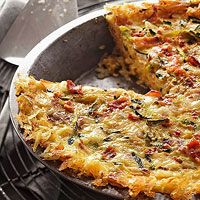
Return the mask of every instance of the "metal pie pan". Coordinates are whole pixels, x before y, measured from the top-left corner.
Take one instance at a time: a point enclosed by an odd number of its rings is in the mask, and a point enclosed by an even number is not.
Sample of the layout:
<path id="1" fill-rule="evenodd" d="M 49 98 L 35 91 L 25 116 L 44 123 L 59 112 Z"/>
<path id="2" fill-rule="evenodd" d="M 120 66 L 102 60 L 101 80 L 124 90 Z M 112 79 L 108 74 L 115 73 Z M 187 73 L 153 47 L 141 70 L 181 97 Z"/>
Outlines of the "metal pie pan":
<path id="1" fill-rule="evenodd" d="M 32 151 L 31 145 L 24 140 L 23 136 L 23 132 L 20 128 L 16 118 L 18 111 L 18 107 L 15 94 L 15 82 L 19 74 L 31 75 L 37 79 L 43 79 L 51 81 L 60 81 L 70 79 L 75 81 L 77 78 L 80 83 L 105 88 L 116 87 L 133 88 L 135 91 L 143 93 L 143 89 L 133 82 L 134 83 L 128 83 L 122 77 L 117 78 L 109 77 L 102 80 L 97 79 L 94 72 L 94 68 L 97 64 L 102 56 L 106 54 L 111 53 L 114 46 L 114 43 L 109 31 L 108 26 L 104 17 L 106 11 L 102 10 L 99 10 L 81 17 L 63 26 L 49 35 L 37 45 L 33 49 L 26 57 L 21 65 L 17 70 L 12 81 L 10 91 L 10 115 L 16 132 L 26 147 L 33 155 L 35 157 L 46 166 L 63 177 L 63 178 L 112 198 L 123 199 L 129 199 L 128 190 L 111 186 L 100 188 L 94 187 L 92 184 L 92 179 L 85 177 L 80 177 L 71 171 L 67 170 L 61 172 L 57 170 L 61 162 L 57 161 L 46 161 L 41 159 L 40 156 L 41 151 L 39 148 L 36 153 Z M 145 200 L 149 199 L 166 200 L 170 198 L 165 195 L 157 194 L 155 198 L 149 198 L 142 194 L 135 198 L 131 199 L 141 199 Z"/>

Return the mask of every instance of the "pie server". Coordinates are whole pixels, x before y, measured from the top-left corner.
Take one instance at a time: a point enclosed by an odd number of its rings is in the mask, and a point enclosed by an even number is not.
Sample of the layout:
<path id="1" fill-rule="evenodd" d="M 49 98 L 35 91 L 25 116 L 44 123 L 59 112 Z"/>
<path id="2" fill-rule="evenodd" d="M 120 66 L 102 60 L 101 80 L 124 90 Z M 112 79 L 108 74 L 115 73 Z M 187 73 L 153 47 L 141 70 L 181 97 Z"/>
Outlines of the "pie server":
<path id="1" fill-rule="evenodd" d="M 34 46 L 50 33 L 78 16 L 77 4 L 76 0 L 29 0 L 8 31 L 6 35 L 3 39 L 0 45 L 0 57 L 5 60 L 16 65 L 20 64 L 22 60 Z M 0 20 L 4 18 L 1 16 Z"/>
<path id="2" fill-rule="evenodd" d="M 0 11 L 0 30 L 2 30 L 0 37 L 0 41 L 2 41 L 0 44 L 0 57 L 10 63 L 17 65 L 19 65 L 32 48 L 50 33 L 78 16 L 77 1 L 75 0 L 17 0 L 10 0 L 4 2 Z M 8 105 L 8 99 L 4 106 L 3 110 L 0 115 L 0 151 L 6 136 L 9 118 Z M 6 26 L 12 22 L 17 15 L 17 17 L 12 25 L 8 31 Z M 7 22 L 8 23 L 4 26 L 3 22 Z M 3 35 L 7 35 L 1 40 Z"/>

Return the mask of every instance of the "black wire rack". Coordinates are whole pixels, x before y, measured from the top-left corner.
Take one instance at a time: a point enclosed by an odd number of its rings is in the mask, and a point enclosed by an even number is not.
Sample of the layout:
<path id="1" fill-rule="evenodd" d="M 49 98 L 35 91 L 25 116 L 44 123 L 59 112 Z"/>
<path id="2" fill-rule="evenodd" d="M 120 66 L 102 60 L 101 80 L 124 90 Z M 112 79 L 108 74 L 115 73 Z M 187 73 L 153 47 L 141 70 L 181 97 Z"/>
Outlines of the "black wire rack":
<path id="1" fill-rule="evenodd" d="M 0 200 L 109 200 L 114 199 L 102 195 L 98 193 L 73 183 L 65 180 L 61 177 L 53 172 L 43 165 L 32 156 L 22 143 L 17 136 L 11 122 L 10 118 L 7 119 L 5 127 L 0 131 L 0 135 L 6 135 L 2 147 L 0 151 Z M 10 111 L 4 109 L 9 93 L 9 89 L 12 78 L 17 68 L 18 67 L 1 60 L 0 61 L 0 113 L 4 112 L 6 113 Z M 79 15 L 85 14 L 92 10 L 96 9 L 103 5 L 106 2 L 110 2 L 107 0 L 90 3 L 93 1 L 88 0 L 88 3 L 83 6 L 83 3 L 79 9 Z"/>
<path id="2" fill-rule="evenodd" d="M 7 131 L 7 136 L 2 149 L 1 156 L 2 154 L 0 165 L 0 199 L 13 200 L 14 199 L 21 200 L 35 200 L 50 199 L 83 200 L 109 199 L 101 195 L 77 185 L 62 179 L 62 178 L 44 166 L 35 159 L 27 150 L 23 145 L 16 135 L 16 134 L 10 120 L 9 119 Z M 49 191 L 53 191 L 53 195 Z M 45 186 L 46 183 L 49 186 Z"/>

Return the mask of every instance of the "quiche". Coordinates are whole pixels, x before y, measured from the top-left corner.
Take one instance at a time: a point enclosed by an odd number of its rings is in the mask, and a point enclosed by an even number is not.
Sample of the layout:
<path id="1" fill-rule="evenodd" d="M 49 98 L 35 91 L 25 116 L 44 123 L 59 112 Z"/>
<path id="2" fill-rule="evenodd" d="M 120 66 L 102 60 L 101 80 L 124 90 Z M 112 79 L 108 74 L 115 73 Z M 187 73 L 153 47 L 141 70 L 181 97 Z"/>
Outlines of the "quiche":
<path id="1" fill-rule="evenodd" d="M 33 150 L 42 149 L 41 157 L 45 160 L 57 160 L 61 163 L 59 170 L 71 169 L 79 176 L 92 177 L 94 186 L 101 187 L 111 185 L 116 187 L 128 189 L 131 197 L 135 197 L 142 193 L 152 198 L 157 193 L 168 194 L 173 200 L 190 200 L 194 194 L 200 194 L 200 61 L 199 57 L 200 53 L 199 41 L 200 33 L 200 10 L 199 1 L 192 2 L 165 0 L 156 3 L 144 3 L 140 5 L 128 4 L 108 7 L 109 12 L 106 17 L 112 34 L 116 43 L 116 49 L 114 53 L 101 61 L 99 70 L 106 70 L 112 75 L 120 74 L 131 80 L 133 76 L 137 77 L 140 83 L 149 87 L 150 91 L 143 95 L 136 93 L 132 90 L 127 90 L 116 88 L 105 90 L 96 87 L 76 85 L 70 80 L 59 82 L 51 82 L 44 80 L 37 80 L 32 77 L 20 75 L 16 83 L 16 93 L 19 110 L 17 118 L 24 133 L 24 139 L 32 145 Z"/>
<path id="2" fill-rule="evenodd" d="M 162 0 L 157 4 L 144 3 L 139 6 L 132 4 L 114 6 L 106 8 L 111 12 L 106 17 L 109 24 L 111 32 L 115 40 L 117 49 L 123 57 L 124 63 L 116 56 L 112 55 L 104 60 L 100 65 L 106 66 L 110 73 L 111 74 L 118 72 L 124 76 L 131 78 L 133 75 L 140 79 L 138 80 L 149 87 L 162 92 L 162 94 L 166 94 L 170 92 L 171 89 L 174 94 L 176 92 L 183 93 L 187 87 L 199 87 L 200 75 L 200 49 L 199 45 L 200 39 L 200 10 L 199 1 L 189 3 L 182 1 L 166 0 Z M 115 64 L 117 60 L 119 64 Z"/>

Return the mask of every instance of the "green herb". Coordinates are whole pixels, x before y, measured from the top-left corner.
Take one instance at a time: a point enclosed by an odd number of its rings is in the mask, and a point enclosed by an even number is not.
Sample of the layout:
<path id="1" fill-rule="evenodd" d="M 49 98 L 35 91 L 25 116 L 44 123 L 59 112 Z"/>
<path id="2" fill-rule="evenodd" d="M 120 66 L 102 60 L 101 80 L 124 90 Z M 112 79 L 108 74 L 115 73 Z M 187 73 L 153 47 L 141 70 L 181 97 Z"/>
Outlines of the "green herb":
<path id="1" fill-rule="evenodd" d="M 182 121 L 182 123 L 188 126 L 190 125 L 193 126 L 194 129 L 198 129 L 199 128 L 195 122 L 194 122 L 186 119 Z"/>
<path id="2" fill-rule="evenodd" d="M 79 116 L 75 115 L 73 121 L 72 122 L 73 130 L 73 134 L 76 134 L 79 127 L 78 122 L 78 117 Z"/>
<path id="3" fill-rule="evenodd" d="M 167 118 L 165 119 L 148 119 L 147 122 L 148 125 L 156 125 L 162 123 L 168 123 L 169 121 L 169 119 Z"/>
<path id="4" fill-rule="evenodd" d="M 124 30 L 121 30 L 122 36 L 126 38 L 128 40 L 130 40 L 132 38 L 130 34 L 130 30 L 128 29 Z"/>
<path id="5" fill-rule="evenodd" d="M 121 163 L 117 162 L 113 162 L 114 165 L 121 165 Z"/>
<path id="6" fill-rule="evenodd" d="M 200 38 L 200 33 L 195 33 L 195 36 L 199 38 Z"/>
<path id="7" fill-rule="evenodd" d="M 52 93 L 53 91 L 51 89 L 47 89 L 47 93 L 48 92 Z"/>
<path id="8" fill-rule="evenodd" d="M 143 119 L 146 119 L 147 120 L 147 124 L 150 125 L 154 125 L 162 123 L 168 123 L 169 121 L 169 119 L 168 118 L 164 119 L 152 119 L 148 117 L 144 116 L 137 111 L 135 107 L 134 109 L 134 106 L 129 106 L 129 108 L 131 108 L 137 116 L 138 116 Z"/>
<path id="9" fill-rule="evenodd" d="M 182 57 L 184 62 L 186 61 L 185 58 L 186 60 L 186 56 L 184 52 L 181 48 L 176 48 L 177 53 L 179 53 L 181 57 Z"/>
<path id="10" fill-rule="evenodd" d="M 141 105 L 142 103 L 142 101 L 138 99 L 132 99 L 131 102 Z"/>
<path id="11" fill-rule="evenodd" d="M 192 31 L 189 31 L 190 37 L 192 37 L 188 39 L 191 40 L 192 40 L 193 43 L 197 41 L 197 40 L 195 39 L 200 38 L 200 33 Z"/>
<path id="12" fill-rule="evenodd" d="M 189 17 L 189 18 L 193 23 L 197 23 L 200 24 L 200 19 L 199 19 L 195 17 Z"/>
<path id="13" fill-rule="evenodd" d="M 172 152 L 172 149 L 170 148 L 166 149 L 162 149 L 164 153 L 165 152 L 170 153 Z"/>
<path id="14" fill-rule="evenodd" d="M 103 140 L 104 142 L 108 142 L 112 140 L 112 138 L 110 137 L 105 138 Z"/>
<path id="15" fill-rule="evenodd" d="M 163 21 L 164 24 L 171 26 L 173 24 L 169 21 Z"/>
<path id="16" fill-rule="evenodd" d="M 158 59 L 161 65 L 168 64 L 168 62 L 163 60 L 159 55 L 158 58 Z"/>
<path id="17" fill-rule="evenodd" d="M 105 132 L 104 128 L 102 127 L 100 127 L 101 130 Z"/>
<path id="18" fill-rule="evenodd" d="M 90 143 L 91 146 L 95 148 L 95 149 L 99 147 L 99 144 L 96 142 L 92 142 L 94 143 Z"/>
<path id="19" fill-rule="evenodd" d="M 75 139 L 74 137 L 70 137 L 67 141 L 68 143 L 68 145 L 72 145 L 74 143 Z"/>
<path id="20" fill-rule="evenodd" d="M 88 115 L 92 115 L 95 110 L 96 101 L 89 107 L 88 111 Z"/>
<path id="21" fill-rule="evenodd" d="M 148 168 L 151 170 L 155 170 L 155 166 L 153 165 L 152 165 Z"/>
<path id="22" fill-rule="evenodd" d="M 148 133 L 144 133 L 146 134 L 144 135 L 147 146 L 151 146 L 151 142 L 154 141 L 154 142 L 157 141 L 157 137 L 155 136 L 153 132 L 146 132 Z"/>
<path id="23" fill-rule="evenodd" d="M 163 145 L 164 144 L 159 141 L 158 141 L 154 143 L 155 146 L 161 149 L 162 149 Z"/>
<path id="24" fill-rule="evenodd" d="M 134 159 L 138 165 L 139 168 L 144 168 L 144 166 L 141 158 L 137 156 L 133 151 L 132 154 L 132 155 Z"/>
<path id="25" fill-rule="evenodd" d="M 200 25 L 198 25 L 195 29 L 195 31 L 199 31 L 200 29 Z"/>
<path id="26" fill-rule="evenodd" d="M 195 127 L 196 127 L 196 124 L 192 121 L 186 119 L 181 122 L 186 125 L 191 125 Z"/>
<path id="27" fill-rule="evenodd" d="M 65 96 L 67 97 L 60 97 L 60 99 L 65 101 L 66 100 L 71 100 L 72 98 Z"/>
<path id="28" fill-rule="evenodd" d="M 102 127 L 99 128 L 104 132 L 108 134 L 114 134 L 121 133 L 121 131 L 120 130 L 116 130 L 110 131 L 111 130 L 106 130 Z"/>
<path id="29" fill-rule="evenodd" d="M 77 120 L 73 129 L 75 133 L 78 129 L 79 127 Z"/>
<path id="30" fill-rule="evenodd" d="M 117 100 L 117 96 L 114 96 L 114 100 Z"/>
<path id="31" fill-rule="evenodd" d="M 156 32 L 155 32 L 151 29 L 149 29 L 150 34 L 153 36 L 157 35 L 156 34 Z"/>
<path id="32" fill-rule="evenodd" d="M 149 162 L 151 163 L 152 162 L 151 157 L 149 154 L 145 154 L 145 159 Z"/>
<path id="33" fill-rule="evenodd" d="M 117 133 L 121 133 L 121 131 L 117 130 L 119 131 L 115 130 L 117 131 L 112 131 L 110 132 L 114 134 Z"/>
<path id="34" fill-rule="evenodd" d="M 147 55 L 149 54 L 145 52 L 142 52 L 134 48 L 135 51 L 140 54 L 148 56 Z"/>
<path id="35" fill-rule="evenodd" d="M 77 136 L 80 138 L 85 136 L 81 133 L 78 133 Z"/>
<path id="36" fill-rule="evenodd" d="M 146 117 L 139 113 L 136 109 L 137 108 L 132 107 L 134 106 L 129 106 L 134 112 L 136 115 L 143 119 L 150 119 Z"/>
<path id="37" fill-rule="evenodd" d="M 159 78 L 163 78 L 163 75 L 158 73 L 156 73 L 156 77 Z"/>

